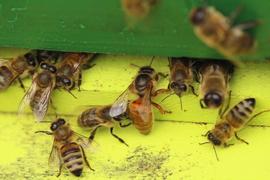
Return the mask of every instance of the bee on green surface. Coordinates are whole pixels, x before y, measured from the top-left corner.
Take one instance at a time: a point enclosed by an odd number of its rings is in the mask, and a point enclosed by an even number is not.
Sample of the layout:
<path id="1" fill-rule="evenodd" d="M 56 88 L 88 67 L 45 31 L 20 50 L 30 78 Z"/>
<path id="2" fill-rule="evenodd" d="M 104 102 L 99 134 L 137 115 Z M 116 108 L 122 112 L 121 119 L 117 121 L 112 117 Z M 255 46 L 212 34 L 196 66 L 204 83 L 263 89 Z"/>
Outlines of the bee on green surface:
<path id="1" fill-rule="evenodd" d="M 256 46 L 256 42 L 254 38 L 247 32 L 245 30 L 252 28 L 258 25 L 260 23 L 257 21 L 249 21 L 242 24 L 237 25 L 233 25 L 233 21 L 240 12 L 240 8 L 236 9 L 236 11 L 232 13 L 230 17 L 225 17 L 222 13 L 218 11 L 213 7 L 199 7 L 191 10 L 190 16 L 190 20 L 194 28 L 195 33 L 204 43 L 210 47 L 215 49 L 227 57 L 234 57 L 238 55 L 246 54 L 254 50 Z"/>

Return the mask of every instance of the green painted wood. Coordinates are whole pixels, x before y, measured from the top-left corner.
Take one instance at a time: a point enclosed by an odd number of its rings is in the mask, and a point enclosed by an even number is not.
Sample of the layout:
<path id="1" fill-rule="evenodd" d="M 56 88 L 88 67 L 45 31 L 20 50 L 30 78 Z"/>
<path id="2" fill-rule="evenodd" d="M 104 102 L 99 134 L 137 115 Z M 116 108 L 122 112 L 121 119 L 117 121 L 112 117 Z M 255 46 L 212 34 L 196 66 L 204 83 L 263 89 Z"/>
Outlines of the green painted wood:
<path id="1" fill-rule="evenodd" d="M 136 24 L 135 28 L 129 28 L 119 0 L 104 1 L 96 0 L 67 1 L 63 0 L 54 1 L 52 0 L 43 1 L 33 0 L 0 0 L 0 46 L 5 47 L 10 47 L 50 49 L 68 51 L 81 51 L 105 53 L 116 53 L 146 55 L 173 56 L 186 56 L 216 58 L 222 57 L 216 51 L 209 48 L 202 43 L 194 34 L 188 19 L 188 15 L 192 7 L 202 5 L 202 1 L 196 0 L 169 0 L 171 1 L 160 0 L 156 7 L 152 10 L 150 15 L 142 21 Z M 237 7 L 241 5 L 244 9 L 237 20 L 238 23 L 246 20 L 257 19 L 261 20 L 262 24 L 253 31 L 251 33 L 255 36 L 259 43 L 256 53 L 251 56 L 245 57 L 244 59 L 260 60 L 270 56 L 267 49 L 270 49 L 270 20 L 269 16 L 270 2 L 267 0 L 256 1 L 252 0 L 232 0 L 220 1 L 208 0 L 209 5 L 213 5 L 227 15 Z"/>

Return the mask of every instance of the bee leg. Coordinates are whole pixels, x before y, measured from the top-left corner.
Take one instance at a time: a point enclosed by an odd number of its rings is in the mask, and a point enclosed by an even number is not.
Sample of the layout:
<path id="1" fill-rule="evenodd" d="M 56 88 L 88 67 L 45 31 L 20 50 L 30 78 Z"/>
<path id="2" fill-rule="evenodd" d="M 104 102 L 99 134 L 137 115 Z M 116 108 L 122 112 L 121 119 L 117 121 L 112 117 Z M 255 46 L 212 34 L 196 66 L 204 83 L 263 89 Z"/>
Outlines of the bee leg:
<path id="1" fill-rule="evenodd" d="M 238 28 L 242 30 L 245 30 L 253 28 L 261 24 L 262 23 L 258 20 L 254 20 L 252 21 L 248 21 L 235 26 L 233 27 Z"/>
<path id="2" fill-rule="evenodd" d="M 95 66 L 97 64 L 90 64 L 86 63 L 88 64 L 83 64 L 82 67 L 83 70 L 89 69 Z"/>
<path id="3" fill-rule="evenodd" d="M 223 117 L 225 113 L 228 109 L 230 105 L 231 97 L 231 91 L 230 89 L 229 94 L 228 100 L 224 109 L 223 108 L 223 104 L 222 106 L 219 110 L 219 117 L 222 118 L 223 118 Z"/>
<path id="4" fill-rule="evenodd" d="M 198 97 L 198 95 L 195 91 L 194 86 L 190 85 L 189 86 L 190 88 L 192 93 L 196 96 Z"/>
<path id="5" fill-rule="evenodd" d="M 133 123 L 123 124 L 120 122 L 119 123 L 120 127 L 124 128 L 129 126 Z"/>
<path id="6" fill-rule="evenodd" d="M 206 109 L 208 107 L 204 105 L 204 99 L 200 99 L 199 103 L 200 101 L 200 105 L 202 109 Z"/>
<path id="7" fill-rule="evenodd" d="M 20 85 L 20 86 L 24 91 L 25 93 L 26 91 L 25 87 L 20 77 L 18 77 L 18 81 Z"/>
<path id="8" fill-rule="evenodd" d="M 110 132 L 112 136 L 119 140 L 119 141 L 127 146 L 129 145 L 123 140 L 123 139 L 119 137 L 115 134 L 113 132 L 113 128 L 114 127 L 110 128 Z"/>
<path id="9" fill-rule="evenodd" d="M 82 151 L 84 160 L 87 166 L 90 170 L 95 171 L 90 165 L 90 164 L 87 159 L 86 156 L 85 152 L 82 146 L 80 144 L 80 147 Z"/>
<path id="10" fill-rule="evenodd" d="M 79 71 L 79 73 L 78 77 L 79 75 L 78 80 L 78 90 L 81 91 L 80 87 L 82 82 L 82 73 L 83 72 Z"/>
<path id="11" fill-rule="evenodd" d="M 57 175 L 58 178 L 60 176 L 62 171 L 63 164 L 62 162 L 59 166 L 59 171 Z"/>
<path id="12" fill-rule="evenodd" d="M 232 24 L 236 21 L 235 20 L 239 15 L 243 9 L 243 6 L 239 6 L 233 11 L 232 11 L 228 17 L 229 21 L 230 19 L 230 24 Z"/>
<path id="13" fill-rule="evenodd" d="M 151 100 L 151 104 L 160 111 L 161 114 L 172 113 L 171 111 L 164 110 L 160 105 L 152 101 Z"/>
<path id="14" fill-rule="evenodd" d="M 97 126 L 96 128 L 92 130 L 90 135 L 89 138 L 88 138 L 90 143 L 93 141 L 97 130 L 100 126 Z"/>
<path id="15" fill-rule="evenodd" d="M 151 96 L 154 97 L 159 96 L 157 95 L 162 94 L 170 92 L 172 90 L 166 89 L 160 89 L 156 90 L 154 93 L 153 92 Z"/>
<path id="16" fill-rule="evenodd" d="M 226 148 L 230 147 L 231 146 L 235 144 L 229 144 L 225 143 L 224 146 Z"/>
<path id="17" fill-rule="evenodd" d="M 44 133 L 48 135 L 53 135 L 53 133 L 49 131 L 37 131 L 34 133 Z"/>
<path id="18" fill-rule="evenodd" d="M 52 99 L 50 99 L 50 104 L 55 114 L 56 118 L 58 117 L 57 110 L 56 106 L 54 105 Z"/>
<path id="19" fill-rule="evenodd" d="M 204 137 L 209 136 L 207 135 L 211 132 L 209 131 L 208 131 L 204 134 L 201 135 Z"/>
<path id="20" fill-rule="evenodd" d="M 158 72 L 157 75 L 162 77 L 163 78 L 169 77 L 168 76 L 168 74 L 165 74 L 161 72 Z"/>
<path id="21" fill-rule="evenodd" d="M 234 135 L 235 135 L 236 139 L 248 145 L 249 143 L 238 136 L 236 132 Z"/>

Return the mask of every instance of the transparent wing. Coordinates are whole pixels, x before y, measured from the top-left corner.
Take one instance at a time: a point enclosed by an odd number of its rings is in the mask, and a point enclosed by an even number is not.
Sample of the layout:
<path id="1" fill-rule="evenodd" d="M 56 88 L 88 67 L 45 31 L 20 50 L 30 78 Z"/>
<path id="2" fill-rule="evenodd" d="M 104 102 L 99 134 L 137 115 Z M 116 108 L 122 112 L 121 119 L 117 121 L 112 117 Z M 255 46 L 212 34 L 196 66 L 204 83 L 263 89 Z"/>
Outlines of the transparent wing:
<path id="1" fill-rule="evenodd" d="M 90 142 L 88 137 L 85 136 L 74 131 L 73 132 L 73 138 L 72 140 L 80 145 L 82 148 L 87 149 L 93 152 L 96 151 L 94 150 L 98 148 L 96 147 L 99 147 L 98 143 L 97 143 L 93 140 Z"/>
<path id="2" fill-rule="evenodd" d="M 0 58 L 0 66 L 8 66 L 9 64 L 10 61 L 11 63 L 12 58 L 10 58 L 4 59 Z"/>
<path id="3" fill-rule="evenodd" d="M 33 98 L 37 89 L 38 89 L 38 86 L 36 82 L 35 77 L 34 77 L 31 85 L 30 88 L 29 88 L 21 101 L 20 105 L 19 106 L 18 115 L 19 117 L 23 115 L 25 112 L 27 107 L 29 106 L 30 102 Z"/>
<path id="4" fill-rule="evenodd" d="M 50 154 L 48 161 L 48 164 L 51 170 L 56 171 L 58 171 L 60 166 L 61 166 L 61 162 L 62 164 L 60 154 L 57 146 L 55 142 L 56 141 L 54 141 Z"/>
<path id="5" fill-rule="evenodd" d="M 51 95 L 52 92 L 54 87 L 53 83 L 51 83 L 51 85 L 44 89 L 41 96 L 40 97 L 39 103 L 34 107 L 33 112 L 35 116 L 38 121 L 42 121 L 44 118 L 48 110 L 49 103 Z"/>
<path id="6" fill-rule="evenodd" d="M 113 104 L 111 108 L 109 113 L 111 117 L 116 117 L 126 112 L 127 109 L 130 91 L 130 85 L 116 100 Z"/>

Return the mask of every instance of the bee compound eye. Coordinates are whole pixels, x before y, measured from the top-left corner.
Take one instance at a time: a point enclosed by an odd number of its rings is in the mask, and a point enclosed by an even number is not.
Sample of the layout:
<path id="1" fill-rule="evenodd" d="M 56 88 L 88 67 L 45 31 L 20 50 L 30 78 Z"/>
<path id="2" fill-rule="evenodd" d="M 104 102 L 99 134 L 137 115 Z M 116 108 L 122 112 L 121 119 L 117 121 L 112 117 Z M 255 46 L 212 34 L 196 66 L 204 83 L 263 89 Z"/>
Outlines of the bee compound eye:
<path id="1" fill-rule="evenodd" d="M 52 123 L 50 129 L 53 131 L 55 131 L 58 127 L 57 123 L 53 122 L 55 123 Z"/>
<path id="2" fill-rule="evenodd" d="M 191 21 L 194 25 L 198 25 L 204 22 L 206 17 L 206 8 L 201 8 L 203 7 L 195 9 L 191 15 L 190 19 Z"/>

